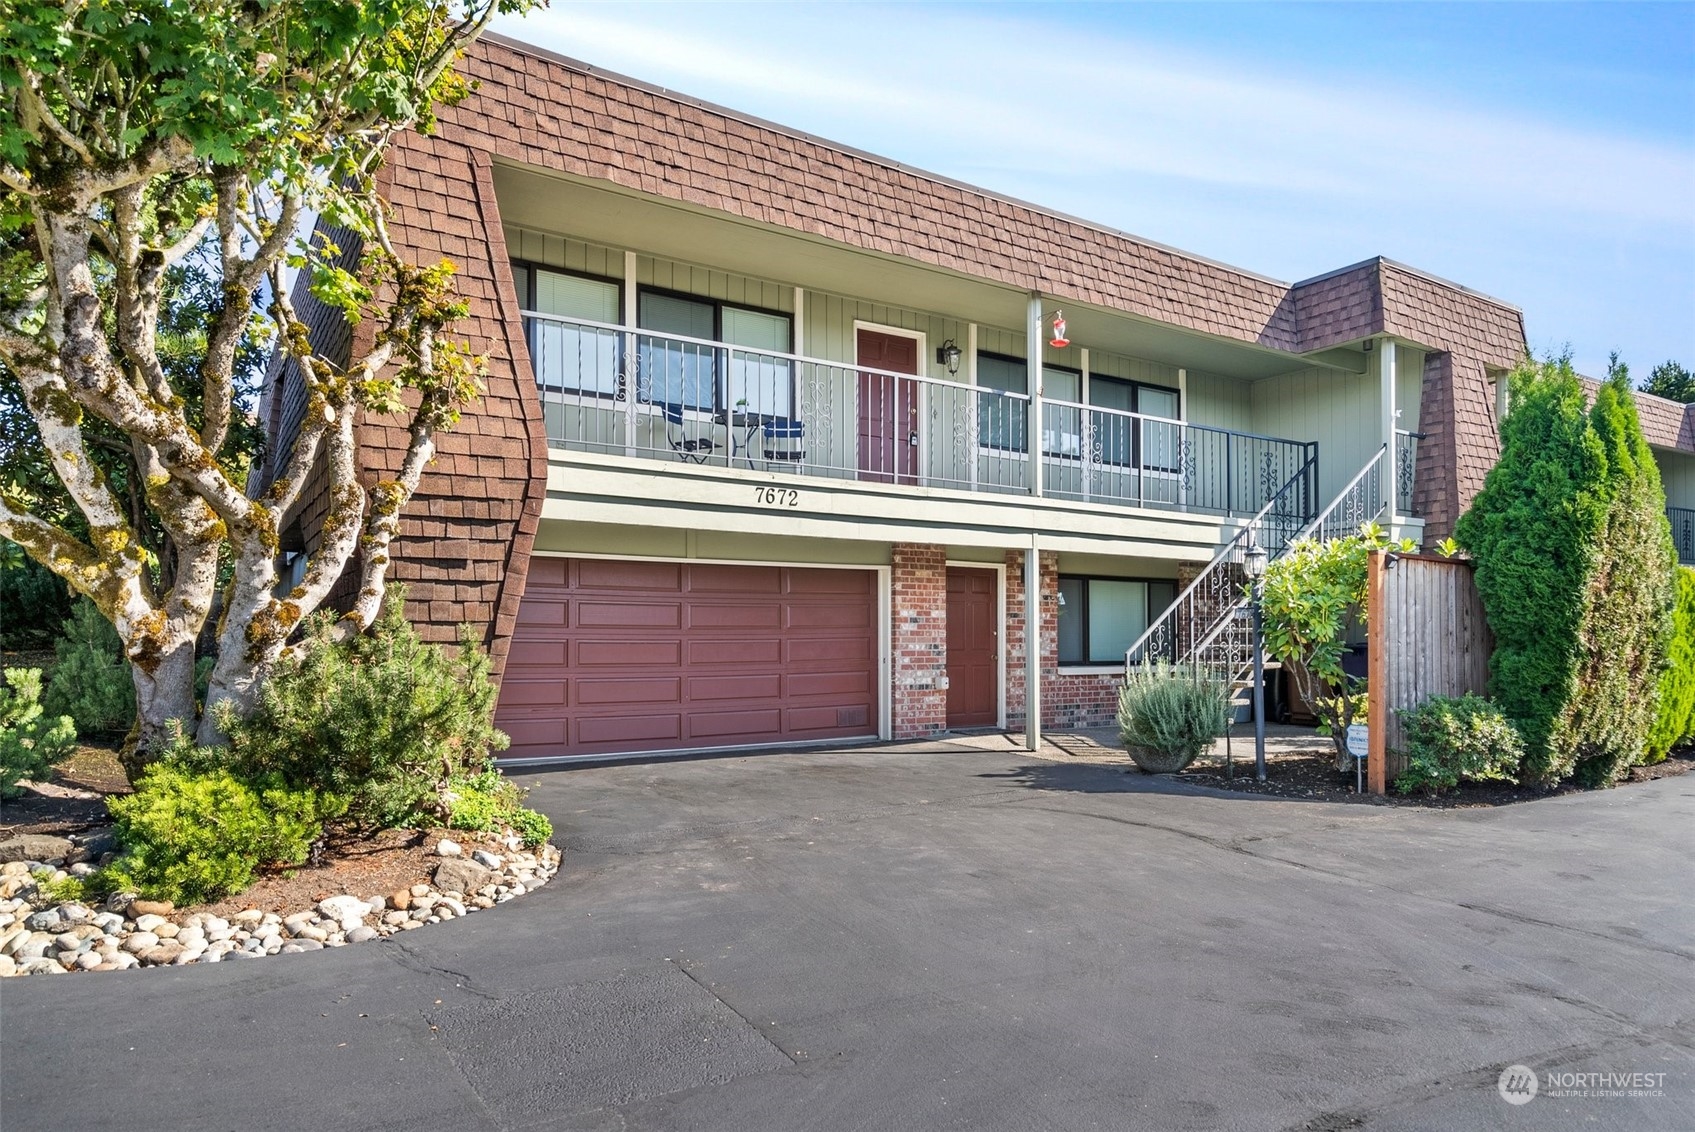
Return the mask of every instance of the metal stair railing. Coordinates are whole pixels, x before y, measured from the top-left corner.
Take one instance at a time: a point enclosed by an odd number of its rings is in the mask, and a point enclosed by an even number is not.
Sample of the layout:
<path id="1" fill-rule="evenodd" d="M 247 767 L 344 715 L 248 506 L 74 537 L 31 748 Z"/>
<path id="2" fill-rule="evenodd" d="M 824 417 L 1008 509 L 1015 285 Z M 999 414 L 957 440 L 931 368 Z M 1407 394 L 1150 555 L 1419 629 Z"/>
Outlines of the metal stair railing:
<path id="1" fill-rule="evenodd" d="M 1253 664 L 1254 629 L 1244 565 L 1249 548 L 1263 547 L 1268 561 L 1278 559 L 1296 540 L 1307 537 L 1332 538 L 1356 532 L 1360 525 L 1383 514 L 1378 487 L 1386 449 L 1381 447 L 1332 501 L 1311 519 L 1287 524 L 1277 521 L 1280 494 L 1232 539 L 1149 629 L 1126 651 L 1127 666 L 1160 657 L 1226 674 L 1236 690 Z"/>
<path id="2" fill-rule="evenodd" d="M 1356 534 L 1364 523 L 1378 519 L 1382 515 L 1384 505 L 1381 484 L 1387 450 L 1387 445 L 1380 447 L 1373 456 L 1325 508 L 1298 532 L 1295 538 L 1314 538 L 1324 541 Z"/>
<path id="3" fill-rule="evenodd" d="M 1316 487 L 1317 458 L 1314 454 L 1239 531 L 1126 652 L 1127 665 L 1162 658 L 1178 661 L 1188 659 L 1195 641 L 1214 639 L 1240 602 L 1244 564 L 1249 547 L 1261 546 L 1276 555 L 1308 522 Z"/>

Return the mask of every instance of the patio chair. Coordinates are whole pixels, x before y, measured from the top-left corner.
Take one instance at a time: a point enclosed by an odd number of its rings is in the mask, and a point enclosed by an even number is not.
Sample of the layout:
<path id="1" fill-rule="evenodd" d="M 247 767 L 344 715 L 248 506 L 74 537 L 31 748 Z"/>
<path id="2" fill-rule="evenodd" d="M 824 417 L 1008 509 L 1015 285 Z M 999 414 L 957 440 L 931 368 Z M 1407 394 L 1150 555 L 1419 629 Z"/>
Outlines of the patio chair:
<path id="1" fill-rule="evenodd" d="M 713 426 L 708 422 L 687 420 L 682 404 L 668 403 L 663 405 L 668 442 L 681 460 L 703 464 L 718 447 L 715 441 L 711 436 L 701 435 L 699 430 L 703 427 L 709 429 Z M 690 431 L 689 424 L 694 424 L 694 433 Z"/>
<path id="2" fill-rule="evenodd" d="M 788 463 L 798 468 L 805 460 L 804 439 L 804 423 L 786 418 L 772 418 L 763 422 L 761 427 L 763 454 L 768 467 L 773 463 Z"/>

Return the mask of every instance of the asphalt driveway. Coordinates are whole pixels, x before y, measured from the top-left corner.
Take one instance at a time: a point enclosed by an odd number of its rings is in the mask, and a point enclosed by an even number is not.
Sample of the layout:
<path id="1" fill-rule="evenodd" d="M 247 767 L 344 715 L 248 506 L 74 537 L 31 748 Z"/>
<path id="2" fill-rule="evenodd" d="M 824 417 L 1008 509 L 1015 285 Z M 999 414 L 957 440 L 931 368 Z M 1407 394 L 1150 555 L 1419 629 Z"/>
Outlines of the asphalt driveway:
<path id="1" fill-rule="evenodd" d="M 5 982 L 0 988 L 0 1129 L 27 1130 L 484 1129 L 1206 1129 L 1695 1128 L 1695 779 L 1676 779 L 1493 810 L 1442 812 L 1288 802 L 1164 787 L 1102 767 L 1062 765 L 955 743 L 582 769 L 533 776 L 533 802 L 552 815 L 567 853 L 564 870 L 547 888 L 501 908 L 378 943 L 239 964 Z M 1501 1068 L 1516 1062 L 1536 1070 L 1542 1095 L 1512 1106 L 1496 1091 Z M 1559 1074 L 1664 1074 L 1634 1095 L 1555 1096 L 1567 1088 L 1609 1093 L 1613 1083 Z"/>

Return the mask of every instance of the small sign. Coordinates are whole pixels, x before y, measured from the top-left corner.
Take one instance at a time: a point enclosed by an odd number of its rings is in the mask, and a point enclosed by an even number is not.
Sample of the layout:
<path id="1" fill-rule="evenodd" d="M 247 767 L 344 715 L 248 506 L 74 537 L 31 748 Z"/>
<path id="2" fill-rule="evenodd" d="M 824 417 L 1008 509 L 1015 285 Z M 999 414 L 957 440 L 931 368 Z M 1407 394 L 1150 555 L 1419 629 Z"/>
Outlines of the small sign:
<path id="1" fill-rule="evenodd" d="M 1357 759 L 1362 759 L 1368 757 L 1369 745 L 1369 729 L 1367 724 L 1350 724 L 1346 733 L 1346 746 L 1349 754 Z"/>

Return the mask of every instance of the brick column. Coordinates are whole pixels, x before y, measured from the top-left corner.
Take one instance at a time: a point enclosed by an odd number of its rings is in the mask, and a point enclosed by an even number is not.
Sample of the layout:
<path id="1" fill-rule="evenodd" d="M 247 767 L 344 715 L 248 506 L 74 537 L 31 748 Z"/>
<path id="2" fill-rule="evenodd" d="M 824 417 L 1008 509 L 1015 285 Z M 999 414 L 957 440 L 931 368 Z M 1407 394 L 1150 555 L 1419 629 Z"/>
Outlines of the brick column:
<path id="1" fill-rule="evenodd" d="M 892 737 L 896 740 L 927 737 L 947 729 L 946 551 L 943 546 L 897 543 L 891 549 Z"/>
<path id="2" fill-rule="evenodd" d="M 1026 634 L 1024 586 L 1024 551 L 1014 550 L 1006 553 L 1006 623 L 1005 627 L 1007 719 L 1008 729 L 1022 729 L 1025 719 Z M 1040 556 L 1039 569 L 1041 581 L 1041 624 L 1039 630 L 1040 666 L 1044 690 L 1056 688 L 1058 672 L 1057 636 L 1058 590 L 1057 553 L 1043 551 Z M 1044 696 L 1043 726 L 1056 725 L 1066 713 L 1057 696 Z"/>

